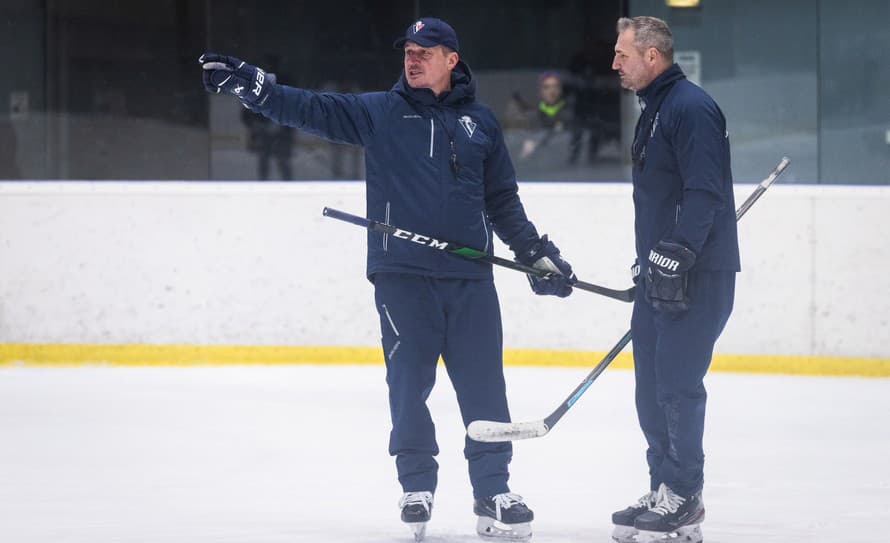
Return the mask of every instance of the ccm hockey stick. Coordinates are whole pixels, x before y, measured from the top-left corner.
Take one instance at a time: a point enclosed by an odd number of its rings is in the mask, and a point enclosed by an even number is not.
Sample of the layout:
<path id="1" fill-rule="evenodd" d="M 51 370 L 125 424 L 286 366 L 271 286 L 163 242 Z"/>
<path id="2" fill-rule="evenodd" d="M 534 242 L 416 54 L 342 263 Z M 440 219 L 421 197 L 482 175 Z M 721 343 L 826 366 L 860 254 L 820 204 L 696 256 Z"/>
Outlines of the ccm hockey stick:
<path id="1" fill-rule="evenodd" d="M 501 422 L 482 420 L 473 421 L 469 424 L 467 432 L 470 438 L 483 442 L 500 442 L 541 437 L 547 434 L 586 391 L 590 386 L 618 355 L 631 340 L 631 331 L 628 331 L 574 390 L 560 406 L 544 419 L 524 422 Z M 736 215 L 738 221 L 790 164 L 790 158 L 784 157 L 772 173 L 758 185 L 754 191 L 737 210 Z"/>
<path id="2" fill-rule="evenodd" d="M 323 215 L 390 235 L 396 238 L 416 243 L 433 249 L 442 250 L 468 259 L 481 261 L 540 277 L 547 277 L 550 273 L 481 251 L 451 242 L 437 239 L 398 228 L 390 225 L 347 213 L 336 209 L 325 207 L 323 211 Z M 616 290 L 585 282 L 580 280 L 573 284 L 574 288 L 591 292 L 625 302 L 633 302 L 634 287 L 627 290 Z"/>

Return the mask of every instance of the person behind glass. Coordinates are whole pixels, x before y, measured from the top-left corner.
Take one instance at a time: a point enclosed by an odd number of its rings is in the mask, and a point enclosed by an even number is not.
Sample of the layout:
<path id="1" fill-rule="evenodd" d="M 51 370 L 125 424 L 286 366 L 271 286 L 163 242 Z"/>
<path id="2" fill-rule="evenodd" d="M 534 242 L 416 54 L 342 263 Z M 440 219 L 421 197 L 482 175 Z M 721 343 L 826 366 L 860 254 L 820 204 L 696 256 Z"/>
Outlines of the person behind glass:
<path id="1" fill-rule="evenodd" d="M 292 179 L 291 160 L 293 153 L 294 136 L 292 127 L 278 125 L 245 109 L 241 110 L 241 121 L 246 126 L 248 133 L 247 149 L 257 155 L 257 172 L 259 180 L 269 180 L 270 166 L 273 160 L 283 181 Z M 271 69 L 277 73 L 280 63 L 280 57 L 276 55 L 266 55 L 265 59 Z"/>
<path id="2" fill-rule="evenodd" d="M 520 155 L 521 159 L 527 159 L 543 146 L 547 145 L 554 134 L 568 130 L 572 118 L 572 114 L 563 94 L 562 80 L 556 72 L 544 72 L 539 78 L 539 101 L 533 115 L 531 126 L 535 133 L 534 137 L 524 140 Z"/>
<path id="3" fill-rule="evenodd" d="M 573 121 L 569 152 L 569 163 L 575 165 L 585 149 L 584 140 L 586 135 L 587 164 L 593 164 L 597 158 L 603 133 L 601 93 L 598 89 L 598 79 L 606 74 L 611 76 L 602 53 L 603 49 L 592 34 L 586 34 L 581 48 L 572 55 L 568 68 L 569 76 L 567 81 L 568 93 L 573 97 Z"/>
<path id="4" fill-rule="evenodd" d="M 0 117 L 0 179 L 19 179 L 22 177 L 17 158 L 17 146 L 18 148 L 16 133 L 12 123 Z"/>
<path id="5" fill-rule="evenodd" d="M 639 423 L 649 447 L 646 452 L 651 490 L 629 507 L 613 514 L 614 538 L 619 542 L 644 541 L 677 531 L 683 541 L 701 541 L 700 523 L 705 519 L 702 498 L 704 453 L 702 445 L 707 394 L 702 381 L 709 367 L 715 343 L 732 311 L 736 273 L 740 268 L 728 133 L 723 112 L 706 92 L 688 80 L 673 59 L 673 36 L 665 21 L 651 17 L 619 18 L 612 68 L 618 71 L 622 87 L 635 91 L 643 109 L 636 128 L 632 149 L 636 255 L 635 272 L 636 293 L 631 324 L 636 387 L 635 398 Z"/>
<path id="6" fill-rule="evenodd" d="M 274 161 L 282 180 L 292 180 L 291 160 L 293 153 L 293 129 L 287 126 L 277 125 L 271 121 L 258 116 L 250 110 L 242 108 L 241 115 L 241 121 L 246 126 L 248 133 L 247 149 L 257 155 L 257 171 L 258 179 L 264 181 L 269 179 L 270 165 Z"/>
<path id="7" fill-rule="evenodd" d="M 404 53 L 402 74 L 390 91 L 355 94 L 323 93 L 276 84 L 274 76 L 234 58 L 206 52 L 200 59 L 207 91 L 234 93 L 247 107 L 279 123 L 294 126 L 332 141 L 365 146 L 367 217 L 493 253 L 491 233 L 496 233 L 522 263 L 552 272 L 544 278 L 529 277 L 533 292 L 568 297 L 576 278 L 555 245 L 529 221 L 519 197 L 514 169 L 493 111 L 475 100 L 476 82 L 468 65 L 460 59 L 458 37 L 451 26 L 438 18 L 418 18 L 393 45 Z M 401 517 L 421 539 L 431 512 L 437 484 L 437 443 L 427 400 L 435 381 L 439 355 L 454 386 L 464 426 L 477 419 L 509 421 L 502 361 L 501 317 L 490 264 L 466 259 L 369 230 L 366 274 L 373 284 L 381 329 L 392 424 L 389 443 L 404 494 L 400 501 Z M 482 443 L 466 438 L 464 452 L 468 465 L 479 534 L 493 537 L 528 538 L 533 515 L 520 496 L 511 492 L 508 484 L 511 443 Z"/>

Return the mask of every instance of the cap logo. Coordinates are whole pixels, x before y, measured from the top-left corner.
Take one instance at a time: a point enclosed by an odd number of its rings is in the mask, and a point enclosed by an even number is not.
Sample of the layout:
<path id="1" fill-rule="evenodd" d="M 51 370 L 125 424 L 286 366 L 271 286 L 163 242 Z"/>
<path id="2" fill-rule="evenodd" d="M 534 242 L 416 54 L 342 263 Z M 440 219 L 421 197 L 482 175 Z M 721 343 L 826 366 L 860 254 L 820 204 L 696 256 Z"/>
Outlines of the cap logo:
<path id="1" fill-rule="evenodd" d="M 421 30 L 425 26 L 421 20 L 418 20 L 413 26 L 413 33 L 415 34 Z"/>

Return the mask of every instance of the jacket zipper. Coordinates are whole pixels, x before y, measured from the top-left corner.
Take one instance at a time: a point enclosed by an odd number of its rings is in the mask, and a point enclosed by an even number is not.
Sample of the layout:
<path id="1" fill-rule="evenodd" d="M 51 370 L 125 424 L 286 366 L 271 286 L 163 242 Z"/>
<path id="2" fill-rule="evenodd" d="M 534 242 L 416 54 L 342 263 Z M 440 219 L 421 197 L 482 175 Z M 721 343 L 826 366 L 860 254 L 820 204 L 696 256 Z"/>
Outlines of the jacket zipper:
<path id="1" fill-rule="evenodd" d="M 391 202 L 387 201 L 385 207 L 385 223 L 388 225 L 390 221 L 390 203 Z M 383 249 L 386 253 L 388 250 L 388 234 L 384 233 L 383 240 Z"/>
<path id="2" fill-rule="evenodd" d="M 430 129 L 431 127 L 430 136 L 430 145 L 429 154 L 430 158 L 433 158 L 434 142 L 434 122 L 432 116 L 430 119 Z"/>
<path id="3" fill-rule="evenodd" d="M 490 240 L 487 225 L 486 219 L 484 210 L 481 213 L 482 217 L 483 229 L 485 233 L 485 244 L 482 252 L 487 252 L 489 245 Z"/>

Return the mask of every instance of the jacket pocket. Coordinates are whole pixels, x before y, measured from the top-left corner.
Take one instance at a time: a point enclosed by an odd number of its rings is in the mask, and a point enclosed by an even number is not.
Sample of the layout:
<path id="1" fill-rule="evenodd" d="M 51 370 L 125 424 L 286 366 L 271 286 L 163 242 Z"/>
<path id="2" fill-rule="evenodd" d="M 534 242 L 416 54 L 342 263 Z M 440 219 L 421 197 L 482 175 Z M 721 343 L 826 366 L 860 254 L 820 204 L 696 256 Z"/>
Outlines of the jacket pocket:
<path id="1" fill-rule="evenodd" d="M 481 213 L 481 220 L 482 228 L 484 232 L 484 238 L 485 242 L 484 246 L 481 250 L 487 253 L 489 249 L 491 239 L 489 230 L 488 225 L 488 221 L 484 210 Z"/>

